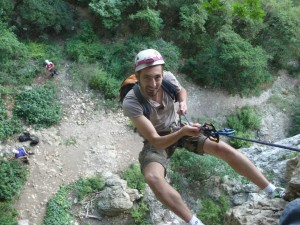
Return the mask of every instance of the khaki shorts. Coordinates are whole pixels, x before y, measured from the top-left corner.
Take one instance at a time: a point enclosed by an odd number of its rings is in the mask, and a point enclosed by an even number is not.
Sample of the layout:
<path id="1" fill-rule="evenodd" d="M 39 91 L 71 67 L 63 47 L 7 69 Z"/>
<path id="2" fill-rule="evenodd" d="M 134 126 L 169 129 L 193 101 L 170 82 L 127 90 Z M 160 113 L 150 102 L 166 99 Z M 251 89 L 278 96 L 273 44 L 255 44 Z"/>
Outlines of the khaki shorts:
<path id="1" fill-rule="evenodd" d="M 181 139 L 175 144 L 166 149 L 167 150 L 162 149 L 158 149 L 151 145 L 148 141 L 144 140 L 144 146 L 142 150 L 139 155 L 139 160 L 141 168 L 142 174 L 146 165 L 147 165 L 152 162 L 157 162 L 161 164 L 165 169 L 165 176 L 166 174 L 166 167 L 168 162 L 168 158 L 170 158 L 174 152 L 177 147 L 182 147 L 186 149 L 191 152 L 202 155 L 204 154 L 204 150 L 203 149 L 204 143 L 207 138 L 206 136 L 202 135 L 198 136 L 200 137 L 185 137 Z"/>

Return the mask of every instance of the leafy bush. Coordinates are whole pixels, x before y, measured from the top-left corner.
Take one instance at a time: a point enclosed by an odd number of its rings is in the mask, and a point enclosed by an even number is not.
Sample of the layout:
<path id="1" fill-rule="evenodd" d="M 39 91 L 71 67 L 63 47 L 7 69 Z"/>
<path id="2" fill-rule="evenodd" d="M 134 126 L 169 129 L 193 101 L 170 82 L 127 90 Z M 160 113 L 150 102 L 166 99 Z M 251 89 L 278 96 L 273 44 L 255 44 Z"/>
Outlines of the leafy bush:
<path id="1" fill-rule="evenodd" d="M 47 86 L 42 86 L 29 90 L 19 93 L 16 97 L 16 104 L 14 108 L 14 114 L 18 117 L 24 119 L 26 123 L 34 125 L 37 128 L 45 127 L 49 127 L 59 122 L 61 118 L 61 107 L 55 92 L 55 88 L 49 85 L 45 85 Z"/>
<path id="2" fill-rule="evenodd" d="M 294 115 L 292 117 L 292 121 L 291 126 L 289 130 L 289 135 L 293 136 L 299 134 L 300 132 L 300 104 L 299 101 L 296 105 L 294 112 Z"/>
<path id="3" fill-rule="evenodd" d="M 93 63 L 102 58 L 103 57 L 104 47 L 99 43 L 94 42 L 90 43 L 91 42 L 85 42 L 77 39 L 73 39 L 69 41 L 68 41 L 66 45 L 66 51 L 69 56 L 71 59 L 76 61 L 82 63 L 86 62 Z"/>
<path id="4" fill-rule="evenodd" d="M 18 214 L 16 209 L 14 208 L 12 203 L 10 202 L 1 202 L 0 200 L 0 224 L 11 225 L 17 225 L 18 223 L 17 218 Z"/>
<path id="5" fill-rule="evenodd" d="M 122 178 L 126 180 L 129 188 L 137 189 L 140 192 L 144 192 L 145 186 L 145 182 L 144 177 L 141 172 L 140 169 L 139 165 L 135 164 L 131 164 L 129 168 L 125 170 L 122 174 Z"/>
<path id="6" fill-rule="evenodd" d="M 4 140 L 16 133 L 20 132 L 22 130 L 22 126 L 20 121 L 18 119 L 14 117 L 12 118 L 8 118 L 5 107 L 4 106 L 3 102 L 0 98 L 0 122 L 1 120 L 0 127 L 0 140 Z"/>
<path id="7" fill-rule="evenodd" d="M 229 115 L 227 118 L 227 122 L 229 127 L 233 129 L 243 131 L 252 130 L 256 130 L 260 128 L 261 120 L 261 119 L 258 114 L 252 107 L 248 106 L 245 106 L 232 115 Z"/>
<path id="8" fill-rule="evenodd" d="M 300 10 L 299 6 L 295 7 L 292 1 L 283 1 L 273 0 L 269 1 L 263 0 L 262 4 L 266 12 L 266 16 L 264 22 L 264 28 L 257 36 L 257 41 L 264 49 L 268 54 L 272 56 L 271 61 L 272 67 L 279 69 L 283 67 L 287 67 L 288 68 L 287 64 L 292 61 L 296 61 L 299 60 L 300 54 L 299 50 L 300 46 L 300 38 L 299 40 L 300 32 L 299 26 L 300 20 L 299 16 Z"/>
<path id="9" fill-rule="evenodd" d="M 92 89 L 97 90 L 102 90 L 106 99 L 112 99 L 116 98 L 119 94 L 120 81 L 116 80 L 117 79 L 108 75 L 105 71 L 97 69 L 95 69 L 89 80 L 89 85 Z"/>
<path id="10" fill-rule="evenodd" d="M 5 140 L 10 137 L 14 134 L 15 134 L 22 131 L 22 125 L 18 118 L 13 118 L 9 120 L 9 119 L 2 120 L 0 124 L 0 140 Z"/>
<path id="11" fill-rule="evenodd" d="M 199 217 L 205 224 L 210 225 L 222 225 L 225 214 L 230 207 L 229 199 L 225 196 L 223 195 L 219 197 L 214 199 L 204 199 L 202 202 L 202 207 L 201 212 L 197 214 Z"/>
<path id="12" fill-rule="evenodd" d="M 136 22 L 136 26 L 140 27 L 141 28 L 137 31 L 139 32 L 143 35 L 152 36 L 152 37 L 156 37 L 159 35 L 162 25 L 162 19 L 160 18 L 159 11 L 157 11 L 147 8 L 146 10 L 142 10 L 133 15 L 130 15 L 130 19 L 134 21 L 135 24 Z"/>
<path id="13" fill-rule="evenodd" d="M 108 29 L 110 29 L 116 27 L 122 19 L 121 15 L 122 7 L 123 6 L 122 1 L 118 0 L 99 0 L 97 1 L 95 0 L 88 4 L 92 11 L 99 15 L 102 21 L 103 26 Z"/>
<path id="14" fill-rule="evenodd" d="M 48 46 L 47 45 L 43 43 L 33 42 L 28 42 L 26 45 L 28 49 L 29 53 L 29 57 L 33 59 L 38 59 L 42 58 L 43 59 L 48 58 L 47 56 L 46 58 Z"/>
<path id="15" fill-rule="evenodd" d="M 28 54 L 26 46 L 18 40 L 16 35 L 12 32 L 12 29 L 9 29 L 7 25 L 3 24 L 0 20 L 0 34 L 1 32 L 0 41 L 0 62 L 1 70 L 4 71 L 11 69 L 10 66 L 11 66 L 11 62 L 9 61 L 16 60 L 23 60 L 27 58 Z M 24 61 L 21 62 L 24 63 Z"/>
<path id="16" fill-rule="evenodd" d="M 271 81 L 271 75 L 268 71 L 268 63 L 269 55 L 259 46 L 254 47 L 247 41 L 241 38 L 241 36 L 235 33 L 230 26 L 223 26 L 221 30 L 217 32 L 216 37 L 212 40 L 204 40 L 207 42 L 201 42 L 204 46 L 204 50 L 188 60 L 183 67 L 182 71 L 186 73 L 190 73 L 193 79 L 197 80 L 202 85 L 208 85 L 227 90 L 230 94 L 251 95 L 258 95 L 261 91 L 261 85 Z"/>
<path id="17" fill-rule="evenodd" d="M 98 192 L 98 191 L 102 190 L 105 185 L 104 180 L 101 178 L 103 177 L 95 176 L 94 177 L 84 178 L 81 177 L 80 179 L 75 182 L 75 196 L 80 202 L 85 197 L 90 194 L 94 192 Z"/>
<path id="18" fill-rule="evenodd" d="M 241 137 L 250 139 L 253 138 L 253 131 L 260 129 L 261 119 L 257 113 L 249 106 L 245 106 L 239 110 L 235 113 L 226 117 L 228 126 L 236 131 L 235 135 Z M 248 147 L 252 144 L 249 142 L 236 139 L 230 139 L 230 143 L 233 147 L 238 148 L 244 147 Z"/>
<path id="19" fill-rule="evenodd" d="M 14 160 L 16 161 L 6 161 L 2 159 L 0 159 L 0 172 L 1 176 L 0 183 L 0 200 L 10 200 L 14 199 L 19 192 L 20 190 L 27 180 L 28 170 L 21 165 L 20 161 Z"/>
<path id="20" fill-rule="evenodd" d="M 179 34 L 183 41 L 185 42 L 194 41 L 190 39 L 194 39 L 196 35 L 199 35 L 199 33 L 204 33 L 205 29 L 204 25 L 207 19 L 207 15 L 206 11 L 201 11 L 201 13 L 200 14 L 199 10 L 201 3 L 194 3 L 196 4 L 184 5 L 180 8 L 180 25 L 182 30 L 180 30 Z"/>
<path id="21" fill-rule="evenodd" d="M 149 223 L 147 221 L 147 217 L 149 210 L 149 208 L 146 202 L 142 201 L 141 201 L 132 208 L 130 212 L 133 219 L 134 219 L 135 225 L 149 225 Z"/>
<path id="22" fill-rule="evenodd" d="M 70 186 L 62 186 L 58 191 L 53 198 L 50 199 L 47 205 L 46 214 L 44 218 L 44 225 L 53 225 L 53 224 L 57 225 L 74 224 L 71 213 L 71 208 L 72 204 L 71 203 L 68 199 L 68 195 L 70 190 Z"/>
<path id="23" fill-rule="evenodd" d="M 21 18 L 22 24 L 21 23 L 23 34 L 25 30 L 22 28 L 27 28 L 28 32 L 29 30 L 28 35 L 36 35 L 43 34 L 43 32 L 55 31 L 56 33 L 60 33 L 64 30 L 71 30 L 73 23 L 73 11 L 68 3 L 63 1 L 57 0 L 48 1 L 44 0 L 37 1 L 35 0 L 26 0 L 21 2 L 17 9 L 16 9 L 19 14 Z"/>
<path id="24" fill-rule="evenodd" d="M 222 177 L 227 174 L 229 177 L 234 178 L 238 177 L 237 173 L 227 164 L 223 161 L 215 157 L 208 155 L 204 157 L 195 154 L 183 149 L 177 149 L 173 155 L 170 164 L 171 169 L 174 173 L 178 173 L 186 178 L 191 181 L 202 182 L 206 180 L 212 176 L 217 176 Z"/>

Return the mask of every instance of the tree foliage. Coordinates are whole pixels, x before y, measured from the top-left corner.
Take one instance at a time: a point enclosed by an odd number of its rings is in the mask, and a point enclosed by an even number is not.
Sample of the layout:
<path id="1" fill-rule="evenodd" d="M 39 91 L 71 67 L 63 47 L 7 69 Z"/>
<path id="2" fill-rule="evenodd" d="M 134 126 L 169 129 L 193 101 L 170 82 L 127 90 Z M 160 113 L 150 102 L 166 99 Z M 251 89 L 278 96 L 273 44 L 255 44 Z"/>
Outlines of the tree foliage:
<path id="1" fill-rule="evenodd" d="M 130 19 L 134 21 L 136 25 L 137 26 L 142 28 L 138 30 L 141 32 L 141 34 L 149 36 L 156 37 L 160 34 L 160 32 L 162 25 L 162 20 L 160 17 L 159 12 L 148 8 L 146 10 L 142 10 L 133 15 L 130 15 Z"/>
<path id="2" fill-rule="evenodd" d="M 285 67 L 289 61 L 295 60 L 299 60 L 300 56 L 300 28 L 300 16 L 299 18 L 300 11 L 300 7 L 293 7 L 293 3 L 289 0 L 285 1 L 275 0 L 270 1 L 263 1 L 266 14 L 265 21 L 264 19 L 265 28 L 261 30 L 258 36 L 258 42 L 272 57 L 272 66 L 279 68 L 281 67 Z"/>
<path id="3" fill-rule="evenodd" d="M 0 65 L 3 71 L 3 68 L 7 68 L 7 64 L 10 64 L 11 61 L 16 60 L 20 60 L 26 58 L 27 52 L 26 46 L 21 42 L 18 40 L 17 36 L 13 33 L 12 29 L 9 29 L 8 26 L 0 22 L 0 34 L 1 32 L 0 39 Z"/>
<path id="4" fill-rule="evenodd" d="M 89 5 L 93 12 L 100 16 L 102 23 L 105 28 L 110 29 L 115 27 L 118 25 L 122 18 L 121 16 L 122 8 L 123 5 L 121 0 L 93 0 Z"/>
<path id="5" fill-rule="evenodd" d="M 226 89 L 229 93 L 236 94 L 246 95 L 259 93 L 261 85 L 271 79 L 271 75 L 268 71 L 268 56 L 264 50 L 260 47 L 254 47 L 248 42 L 242 38 L 232 30 L 230 26 L 224 26 L 216 35 L 215 39 L 207 42 L 204 50 L 192 59 L 188 60 L 182 70 L 188 73 L 191 73 L 193 77 L 202 84 L 210 85 L 216 87 Z"/>
<path id="6" fill-rule="evenodd" d="M 5 22 L 9 22 L 10 17 L 12 16 L 15 3 L 15 1 L 7 0 L 4 0 L 0 1 L 0 21 Z"/>
<path id="7" fill-rule="evenodd" d="M 64 1 L 58 0 L 54 0 L 50 1 L 46 0 L 23 0 L 19 6 L 18 5 L 18 9 L 20 16 L 20 21 L 18 25 L 23 32 L 27 30 L 29 33 L 29 35 L 33 35 L 42 34 L 45 32 L 51 32 L 60 33 L 65 30 L 71 30 L 73 25 L 73 11 L 69 4 Z"/>
<path id="8" fill-rule="evenodd" d="M 206 23 L 207 18 L 207 14 L 205 10 L 200 11 L 200 4 L 192 4 L 190 5 L 185 5 L 180 8 L 180 25 L 182 29 L 182 32 L 180 32 L 183 41 L 189 41 L 197 35 L 206 31 L 205 30 L 204 24 Z"/>

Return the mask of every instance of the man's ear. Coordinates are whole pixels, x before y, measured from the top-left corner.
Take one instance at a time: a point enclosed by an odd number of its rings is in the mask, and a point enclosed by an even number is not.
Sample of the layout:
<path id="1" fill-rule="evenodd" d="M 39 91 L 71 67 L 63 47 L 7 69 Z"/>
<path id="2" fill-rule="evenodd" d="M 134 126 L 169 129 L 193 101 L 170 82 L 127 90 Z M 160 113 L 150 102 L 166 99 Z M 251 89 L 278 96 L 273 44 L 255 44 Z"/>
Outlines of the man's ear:
<path id="1" fill-rule="evenodd" d="M 136 72 L 135 73 L 136 78 L 138 81 L 139 83 L 140 78 L 140 74 Z"/>

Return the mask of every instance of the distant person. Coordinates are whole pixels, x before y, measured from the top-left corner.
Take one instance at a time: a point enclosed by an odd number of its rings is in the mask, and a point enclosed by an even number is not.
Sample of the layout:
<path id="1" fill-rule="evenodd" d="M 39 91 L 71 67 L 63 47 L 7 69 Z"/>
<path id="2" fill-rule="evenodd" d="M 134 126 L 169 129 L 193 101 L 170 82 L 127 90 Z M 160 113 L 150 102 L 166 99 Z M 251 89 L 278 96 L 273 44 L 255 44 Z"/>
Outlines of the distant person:
<path id="1" fill-rule="evenodd" d="M 47 71 L 49 72 L 51 77 L 54 77 L 54 75 L 58 75 L 57 71 L 56 71 L 54 63 L 50 62 L 52 61 L 46 60 L 45 61 L 46 66 L 45 64 L 46 73 Z"/>
<path id="2" fill-rule="evenodd" d="M 23 147 L 18 147 L 20 148 L 14 149 L 11 151 L 15 154 L 13 159 L 20 159 L 24 162 L 28 164 L 29 164 L 29 155 L 31 155 L 35 154 L 30 151 L 25 151 L 27 150 Z"/>
<path id="3" fill-rule="evenodd" d="M 298 198 L 290 202 L 286 205 L 284 210 L 280 218 L 279 225 L 300 225 L 300 198 Z"/>

